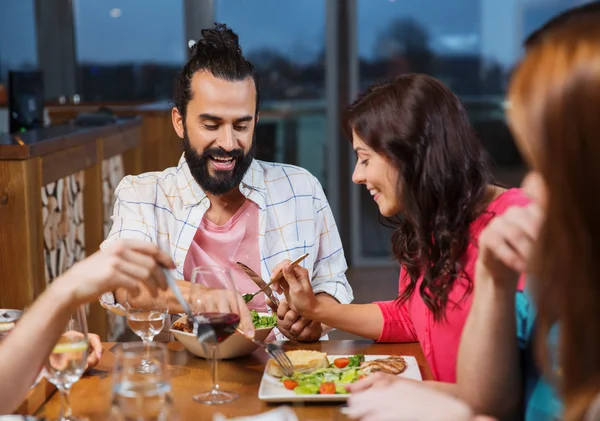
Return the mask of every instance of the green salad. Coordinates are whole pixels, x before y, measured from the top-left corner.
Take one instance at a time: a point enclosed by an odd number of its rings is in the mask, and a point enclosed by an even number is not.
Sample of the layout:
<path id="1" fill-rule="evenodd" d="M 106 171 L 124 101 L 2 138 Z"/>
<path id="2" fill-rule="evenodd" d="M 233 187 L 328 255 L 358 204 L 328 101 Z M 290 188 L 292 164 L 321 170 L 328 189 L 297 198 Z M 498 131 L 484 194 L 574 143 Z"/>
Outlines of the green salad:
<path id="1" fill-rule="evenodd" d="M 277 322 L 275 316 L 260 316 L 256 310 L 250 310 L 250 311 L 255 328 L 264 328 L 273 327 L 277 325 Z"/>
<path id="2" fill-rule="evenodd" d="M 348 357 L 337 358 L 329 367 L 318 369 L 310 373 L 295 372 L 292 377 L 283 377 L 281 380 L 285 388 L 289 390 L 293 390 L 296 394 L 347 394 L 345 386 L 353 383 L 360 379 L 363 375 L 360 366 L 364 359 L 363 354 L 360 354 Z"/>

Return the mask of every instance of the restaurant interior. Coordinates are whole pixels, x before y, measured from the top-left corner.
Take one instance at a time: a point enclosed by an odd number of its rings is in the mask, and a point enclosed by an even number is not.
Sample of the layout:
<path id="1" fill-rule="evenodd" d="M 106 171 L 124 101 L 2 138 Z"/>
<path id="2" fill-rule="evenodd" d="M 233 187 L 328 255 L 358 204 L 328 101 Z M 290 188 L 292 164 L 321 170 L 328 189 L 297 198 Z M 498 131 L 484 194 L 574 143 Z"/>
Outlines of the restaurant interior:
<path id="1" fill-rule="evenodd" d="M 255 65 L 261 82 L 261 110 L 255 133 L 259 160 L 303 167 L 322 185 L 338 229 L 348 268 L 346 275 L 358 304 L 393 299 L 398 295 L 399 266 L 390 248 L 392 230 L 380 222 L 377 206 L 366 189 L 351 183 L 356 156 L 340 122 L 346 107 L 372 83 L 406 73 L 423 73 L 437 78 L 457 94 L 492 161 L 494 174 L 506 188 L 519 186 L 527 170 L 505 119 L 507 85 L 514 67 L 524 53 L 523 40 L 552 16 L 586 1 L 568 0 L 37 0 L 0 0 L 0 309 L 26 311 L 45 289 L 76 263 L 97 252 L 111 230 L 116 188 L 125 176 L 164 170 L 178 165 L 184 147 L 172 124 L 174 83 L 202 30 L 219 21 L 236 32 L 245 57 Z M 86 331 L 99 335 L 104 352 L 98 364 L 72 385 L 69 404 L 78 419 L 222 419 L 263 414 L 264 419 L 345 419 L 342 402 L 265 399 L 261 381 L 268 356 L 260 346 L 244 339 L 217 364 L 220 387 L 240 396 L 232 403 L 205 406 L 192 398 L 211 386 L 210 359 L 198 341 L 162 331 L 146 349 L 146 357 L 165 364 L 157 375 L 172 386 L 172 396 L 145 402 L 145 414 L 111 414 L 111 402 L 125 412 L 135 401 L 115 404 L 113 379 L 134 352 L 119 345 L 143 343 L 124 315 L 109 311 L 97 301 L 85 306 Z M 434 379 L 419 344 L 380 344 L 337 329 L 324 340 L 309 345 L 293 341 L 290 348 L 325 351 L 330 355 L 372 354 L 413 356 L 407 362 L 414 379 Z M 14 413 L 55 420 L 64 404 L 55 384 L 40 376 Z M 153 405 L 162 405 L 167 399 L 171 415 L 151 415 Z"/>

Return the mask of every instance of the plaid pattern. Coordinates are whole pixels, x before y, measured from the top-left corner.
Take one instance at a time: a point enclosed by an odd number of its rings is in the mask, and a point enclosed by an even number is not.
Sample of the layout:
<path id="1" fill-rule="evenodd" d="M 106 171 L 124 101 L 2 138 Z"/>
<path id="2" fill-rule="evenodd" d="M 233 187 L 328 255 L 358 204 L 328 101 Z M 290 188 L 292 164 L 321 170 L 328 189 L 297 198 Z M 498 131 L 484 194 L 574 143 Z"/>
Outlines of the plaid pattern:
<path id="1" fill-rule="evenodd" d="M 261 263 L 261 274 L 264 279 L 269 279 L 273 268 L 284 259 L 293 260 L 308 251 L 309 255 L 302 263 L 311 276 L 314 291 L 328 293 L 342 303 L 350 303 L 353 299 L 353 293 L 345 275 L 347 267 L 338 231 L 326 197 L 318 180 L 307 171 L 299 167 L 253 160 L 240 185 L 240 191 L 259 206 L 259 243 Z M 183 270 L 186 254 L 204 215 L 210 204 L 208 198 L 192 176 L 186 161 L 183 155 L 177 166 L 161 171 L 125 177 L 116 189 L 116 200 L 112 218 L 113 224 L 107 239 L 102 243 L 101 248 L 120 238 L 139 239 L 156 243 L 175 261 L 178 278 L 183 280 Z M 124 309 L 116 303 L 113 294 L 105 294 L 101 300 L 102 306 L 121 314 Z"/>

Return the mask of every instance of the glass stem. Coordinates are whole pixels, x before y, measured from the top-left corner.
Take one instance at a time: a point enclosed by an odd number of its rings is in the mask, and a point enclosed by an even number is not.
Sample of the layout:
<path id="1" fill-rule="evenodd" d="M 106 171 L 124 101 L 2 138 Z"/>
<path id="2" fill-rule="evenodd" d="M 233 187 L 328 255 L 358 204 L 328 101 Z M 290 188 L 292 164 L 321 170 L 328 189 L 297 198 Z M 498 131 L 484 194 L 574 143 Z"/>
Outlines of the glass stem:
<path id="1" fill-rule="evenodd" d="M 70 389 L 61 388 L 59 389 L 60 395 L 60 411 L 59 420 L 65 420 L 70 418 L 72 414 L 69 399 L 69 395 Z"/>
<path id="2" fill-rule="evenodd" d="M 147 339 L 149 338 L 142 338 L 145 349 L 145 357 L 143 361 L 144 364 L 149 364 L 150 344 L 153 340 L 153 338 Z"/>
<path id="3" fill-rule="evenodd" d="M 216 345 L 212 345 L 212 351 L 211 349 L 212 359 L 212 393 L 217 393 L 219 388 L 219 387 L 217 379 L 217 350 L 218 346 Z"/>

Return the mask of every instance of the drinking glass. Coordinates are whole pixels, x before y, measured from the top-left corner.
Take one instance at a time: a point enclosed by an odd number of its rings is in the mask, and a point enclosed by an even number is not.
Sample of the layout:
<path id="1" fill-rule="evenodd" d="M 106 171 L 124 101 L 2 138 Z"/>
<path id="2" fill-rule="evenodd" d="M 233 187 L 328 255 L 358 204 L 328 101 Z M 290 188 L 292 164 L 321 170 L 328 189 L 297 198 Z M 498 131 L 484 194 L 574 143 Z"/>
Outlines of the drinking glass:
<path id="1" fill-rule="evenodd" d="M 217 379 L 218 354 L 217 354 L 218 344 L 226 340 L 230 335 L 234 333 L 240 321 L 240 304 L 241 296 L 236 290 L 230 269 L 213 266 L 198 266 L 192 271 L 189 300 L 191 310 L 199 324 L 209 324 L 214 330 L 217 340 L 203 343 L 209 351 L 212 362 L 212 390 L 193 396 L 194 401 L 206 404 L 219 404 L 231 402 L 239 397 L 236 393 L 221 391 Z"/>
<path id="2" fill-rule="evenodd" d="M 164 291 L 158 293 L 158 297 L 153 297 L 149 303 L 143 304 L 138 304 L 128 296 L 127 301 L 127 317 L 128 325 L 134 333 L 142 339 L 143 343 L 148 349 L 155 336 L 161 332 L 165 325 L 165 321 L 168 315 L 168 306 L 167 295 Z M 151 373 L 154 368 L 149 358 L 145 358 L 141 360 L 138 370 L 142 373 Z"/>
<path id="3" fill-rule="evenodd" d="M 60 393 L 60 411 L 59 420 L 63 421 L 70 420 L 77 420 L 72 414 L 69 399 L 69 393 L 72 385 L 78 381 L 84 372 L 87 365 L 88 349 L 88 333 L 85 309 L 82 305 L 71 315 L 64 330 L 64 332 L 59 338 L 45 364 L 46 374 L 47 379 L 56 386 Z"/>
<path id="4" fill-rule="evenodd" d="M 168 353 L 165 345 L 160 343 L 151 343 L 145 344 L 138 342 L 130 342 L 118 347 L 115 352 L 115 362 L 113 373 L 112 393 L 111 397 L 113 414 L 120 421 L 162 421 L 168 419 L 172 406 L 171 385 L 168 374 Z M 155 370 L 149 373 L 141 373 L 139 367 L 145 359 L 150 361 Z"/>

